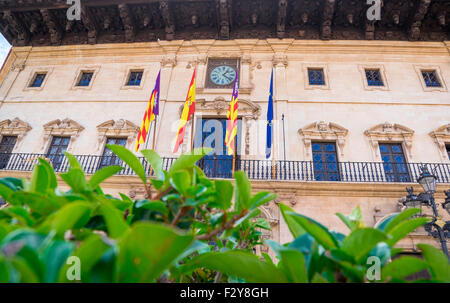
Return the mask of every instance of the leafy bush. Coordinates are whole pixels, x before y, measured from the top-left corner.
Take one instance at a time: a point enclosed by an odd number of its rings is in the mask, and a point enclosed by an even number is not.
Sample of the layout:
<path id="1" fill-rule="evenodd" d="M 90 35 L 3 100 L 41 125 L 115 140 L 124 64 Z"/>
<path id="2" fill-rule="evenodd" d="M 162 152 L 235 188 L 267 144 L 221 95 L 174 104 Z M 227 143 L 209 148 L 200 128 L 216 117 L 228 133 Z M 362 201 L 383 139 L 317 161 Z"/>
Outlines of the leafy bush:
<path id="1" fill-rule="evenodd" d="M 269 256 L 263 253 L 262 259 L 254 254 L 253 249 L 261 243 L 261 229 L 270 229 L 269 223 L 260 217 L 260 207 L 277 197 L 265 191 L 252 195 L 250 183 L 244 172 L 235 172 L 235 188 L 229 180 L 209 180 L 195 163 L 210 151 L 195 150 L 178 158 L 168 172 L 162 169 L 162 159 L 152 150 L 141 151 L 153 169 L 155 178 L 147 177 L 143 166 L 131 152 L 119 145 L 107 146 L 130 167 L 141 180 L 149 199 L 134 201 L 124 194 L 120 194 L 120 199 L 103 193 L 99 184 L 123 169 L 120 165 L 102 168 L 88 180 L 76 158 L 66 152 L 71 168 L 59 176 L 72 188 L 66 193 L 57 188 L 57 178 L 51 165 L 43 159 L 35 166 L 30 180 L 10 178 L 0 179 L 0 195 L 9 205 L 0 209 L 0 282 L 69 282 L 72 276 L 84 282 L 361 282 L 367 281 L 366 273 L 370 268 L 366 261 L 373 255 L 381 261 L 381 281 L 398 282 L 419 271 L 428 270 L 434 282 L 450 282 L 450 267 L 446 258 L 439 250 L 427 245 L 420 245 L 425 260 L 409 257 L 402 257 L 391 262 L 391 258 L 401 251 L 393 246 L 409 233 L 427 221 L 423 218 L 408 219 L 418 211 L 410 210 L 392 216 L 376 229 L 365 227 L 358 208 L 350 216 L 338 215 L 351 230 L 348 236 L 331 231 L 313 220 L 295 213 L 287 206 L 280 204 L 281 212 L 294 238 L 292 242 L 281 245 L 273 241 L 266 241 L 276 253 L 279 262 L 275 264 Z M 80 260 L 81 273 L 79 278 L 71 262 L 75 256 Z"/>

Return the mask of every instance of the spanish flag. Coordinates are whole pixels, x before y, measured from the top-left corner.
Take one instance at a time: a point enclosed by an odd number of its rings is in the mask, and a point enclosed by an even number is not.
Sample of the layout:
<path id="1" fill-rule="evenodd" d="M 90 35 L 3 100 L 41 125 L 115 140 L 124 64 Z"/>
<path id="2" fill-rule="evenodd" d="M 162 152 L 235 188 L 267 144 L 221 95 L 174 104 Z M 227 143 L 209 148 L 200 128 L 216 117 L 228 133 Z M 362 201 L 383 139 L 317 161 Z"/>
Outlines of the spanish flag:
<path id="1" fill-rule="evenodd" d="M 238 76 L 239 72 L 237 70 L 234 85 L 232 98 L 227 114 L 228 121 L 227 125 L 227 129 L 225 139 L 225 144 L 227 148 L 227 155 L 235 155 L 235 141 L 237 133 L 237 129 L 238 107 Z"/>
<path id="2" fill-rule="evenodd" d="M 141 144 L 145 143 L 150 126 L 150 124 L 159 114 L 160 87 L 160 77 L 161 71 L 160 71 L 156 80 L 155 87 L 152 93 L 146 110 L 140 130 L 138 134 L 135 146 L 135 151 L 138 151 Z"/>
<path id="3" fill-rule="evenodd" d="M 179 147 L 183 142 L 185 134 L 186 125 L 195 111 L 195 69 L 194 71 L 191 82 L 189 87 L 188 92 L 183 110 L 176 139 L 176 142 L 173 153 L 177 152 Z"/>

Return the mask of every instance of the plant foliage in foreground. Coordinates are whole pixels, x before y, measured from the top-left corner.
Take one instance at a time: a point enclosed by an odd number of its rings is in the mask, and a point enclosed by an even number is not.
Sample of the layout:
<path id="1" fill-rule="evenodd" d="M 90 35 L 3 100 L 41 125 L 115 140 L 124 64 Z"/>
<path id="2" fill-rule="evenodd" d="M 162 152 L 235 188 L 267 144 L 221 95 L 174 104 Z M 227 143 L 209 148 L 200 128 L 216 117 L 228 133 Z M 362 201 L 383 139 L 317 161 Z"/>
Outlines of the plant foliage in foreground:
<path id="1" fill-rule="evenodd" d="M 274 263 L 268 255 L 263 253 L 262 258 L 253 254 L 254 247 L 261 244 L 261 229 L 270 229 L 269 223 L 260 217 L 260 207 L 277 197 L 265 191 L 252 195 L 250 183 L 244 172 L 235 172 L 235 187 L 229 180 L 209 180 L 195 164 L 210 150 L 195 150 L 178 158 L 169 171 L 162 170 L 162 159 L 152 150 L 141 151 L 155 173 L 155 178 L 148 178 L 140 161 L 130 151 L 120 146 L 107 146 L 132 169 L 144 184 L 148 199 L 134 201 L 124 194 L 120 194 L 120 198 L 104 194 L 100 187 L 102 182 L 122 170 L 122 166 L 111 166 L 103 168 L 87 179 L 77 159 L 66 152 L 71 168 L 59 176 L 71 189 L 66 193 L 57 188 L 57 177 L 51 165 L 43 159 L 35 166 L 30 180 L 10 178 L 0 179 L 0 194 L 9 205 L 0 210 L 0 282 L 67 282 L 73 269 L 69 260 L 75 255 L 81 262 L 80 281 L 85 282 L 365 282 L 369 266 L 366 261 L 371 255 L 381 259 L 381 282 L 402 282 L 407 276 L 423 270 L 428 270 L 434 282 L 450 282 L 450 267 L 446 258 L 439 250 L 427 245 L 420 245 L 424 259 L 402 257 L 391 262 L 391 258 L 400 251 L 393 246 L 408 234 L 427 221 L 423 218 L 408 219 L 418 211 L 410 210 L 392 216 L 376 229 L 365 227 L 358 207 L 350 216 L 338 215 L 351 230 L 348 236 L 331 231 L 310 218 L 297 214 L 287 206 L 280 204 L 281 212 L 294 238 L 292 242 L 282 245 L 272 241 L 266 241 L 276 254 L 278 261 Z"/>

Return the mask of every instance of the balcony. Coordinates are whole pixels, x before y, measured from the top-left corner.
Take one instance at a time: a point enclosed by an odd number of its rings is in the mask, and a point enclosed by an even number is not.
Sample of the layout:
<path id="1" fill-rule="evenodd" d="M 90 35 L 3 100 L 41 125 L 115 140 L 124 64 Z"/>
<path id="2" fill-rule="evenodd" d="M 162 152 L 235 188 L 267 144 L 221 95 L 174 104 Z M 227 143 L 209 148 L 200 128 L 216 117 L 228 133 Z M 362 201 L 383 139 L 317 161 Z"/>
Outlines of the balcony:
<path id="1" fill-rule="evenodd" d="M 236 170 L 244 170 L 251 180 L 308 181 L 324 181 L 370 183 L 415 183 L 420 173 L 420 167 L 426 165 L 438 178 L 438 183 L 450 183 L 450 164 L 442 163 L 398 163 L 366 162 L 341 162 L 324 174 L 322 170 L 317 169 L 318 164 L 311 161 L 275 161 L 274 163 L 270 160 L 236 160 Z M 63 156 L 54 156 L 49 160 L 46 155 L 40 154 L 11 153 L 13 154 L 0 154 L 0 170 L 11 171 L 32 171 L 33 167 L 38 161 L 39 156 L 50 161 L 56 172 L 66 172 L 69 165 L 67 159 Z M 117 175 L 134 175 L 133 171 L 121 160 L 115 156 L 77 155 L 76 157 L 87 174 L 94 174 L 97 170 L 109 165 L 120 165 L 125 168 Z M 203 159 L 197 163 L 204 171 L 209 178 L 232 178 L 232 159 Z M 163 158 L 163 170 L 169 170 L 176 158 Z M 140 160 L 149 175 L 151 170 L 149 163 L 141 156 Z"/>

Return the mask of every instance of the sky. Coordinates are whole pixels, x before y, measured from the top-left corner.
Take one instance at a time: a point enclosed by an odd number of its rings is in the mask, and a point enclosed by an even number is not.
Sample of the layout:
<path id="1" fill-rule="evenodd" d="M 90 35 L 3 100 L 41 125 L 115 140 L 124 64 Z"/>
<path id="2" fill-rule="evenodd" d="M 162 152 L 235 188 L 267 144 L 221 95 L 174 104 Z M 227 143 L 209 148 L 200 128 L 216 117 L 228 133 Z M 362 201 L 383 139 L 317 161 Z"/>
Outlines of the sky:
<path id="1" fill-rule="evenodd" d="M 10 45 L 7 41 L 0 32 L 0 68 L 3 64 L 3 63 L 7 56 L 11 46 Z"/>

